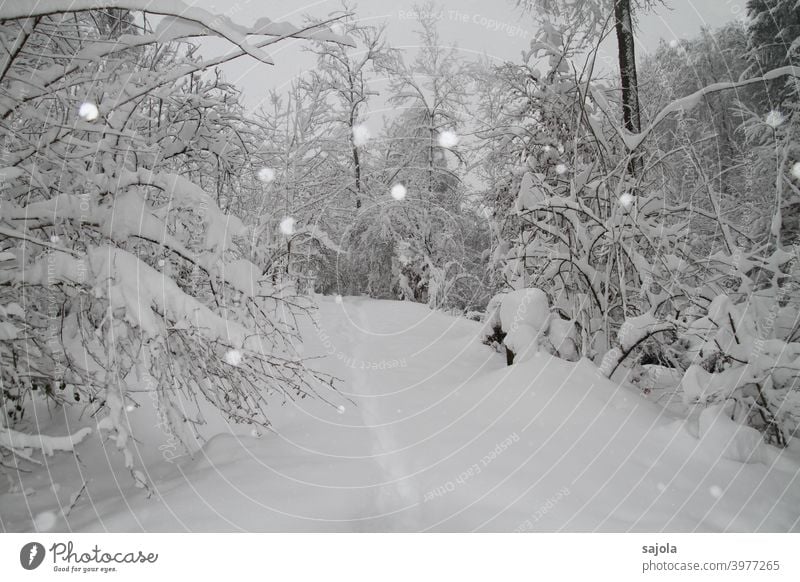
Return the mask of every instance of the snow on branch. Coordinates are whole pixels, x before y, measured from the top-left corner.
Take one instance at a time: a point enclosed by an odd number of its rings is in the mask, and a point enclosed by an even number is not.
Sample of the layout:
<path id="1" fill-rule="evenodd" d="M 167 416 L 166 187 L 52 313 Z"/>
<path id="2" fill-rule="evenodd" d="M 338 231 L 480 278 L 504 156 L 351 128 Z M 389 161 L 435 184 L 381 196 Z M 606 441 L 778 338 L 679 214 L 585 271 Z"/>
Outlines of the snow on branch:
<path id="1" fill-rule="evenodd" d="M 70 435 L 58 437 L 37 434 L 33 435 L 25 434 L 4 426 L 0 422 L 0 446 L 5 448 L 15 453 L 20 450 L 24 459 L 30 457 L 25 451 L 31 449 L 41 450 L 46 456 L 51 456 L 57 451 L 73 451 L 75 446 L 85 439 L 92 431 L 90 427 L 85 427 Z"/>
<path id="2" fill-rule="evenodd" d="M 226 16 L 217 15 L 179 0 L 42 0 L 35 3 L 5 3 L 0 6 L 0 20 L 16 20 L 53 14 L 78 12 L 103 8 L 113 8 L 144 12 L 176 18 L 198 26 L 188 28 L 182 25 L 176 33 L 175 27 L 170 34 L 163 28 L 153 36 L 152 42 L 162 40 L 159 35 L 184 37 L 205 35 L 205 30 L 230 42 L 252 57 L 266 64 L 275 64 L 269 55 L 258 47 L 248 42 L 248 36 L 257 35 L 285 38 L 289 37 L 308 38 L 355 46 L 352 40 L 344 36 L 328 31 L 315 30 L 309 33 L 288 23 L 274 22 L 267 18 L 259 18 L 252 26 L 243 26 L 235 23 Z"/>
<path id="3" fill-rule="evenodd" d="M 28 235 L 26 233 L 13 229 L 0 226 L 0 236 L 18 239 L 58 251 L 78 256 L 78 252 L 71 249 L 65 248 L 58 245 L 47 242 Z"/>
<path id="4" fill-rule="evenodd" d="M 52 88 L 57 82 L 78 71 L 88 63 L 96 62 L 122 51 L 157 43 L 161 44 L 209 35 L 208 31 L 192 22 L 183 21 L 177 16 L 165 15 L 164 20 L 157 25 L 153 33 L 132 35 L 124 34 L 114 39 L 97 39 L 77 52 L 67 65 L 59 64 L 31 72 L 26 84 L 26 94 L 25 98 L 0 100 L 0 116 L 4 117 L 19 105 L 50 93 Z M 264 18 L 260 19 L 246 33 L 266 37 L 248 45 L 255 51 L 289 38 L 307 39 L 322 42 L 331 42 L 354 48 L 355 44 L 351 38 L 331 32 L 328 26 L 345 15 L 297 27 L 288 23 L 273 22 Z M 166 74 L 160 74 L 154 77 L 153 81 L 137 91 L 133 91 L 116 105 L 119 107 L 150 93 L 158 88 L 191 74 L 211 69 L 248 53 L 243 46 L 239 50 L 193 64 L 185 64 Z M 0 78 L 4 77 L 13 59 L 10 54 L 0 66 Z M 0 6 L 0 15 L 15 13 L 4 10 L 6 6 Z"/>
<path id="5" fill-rule="evenodd" d="M 216 314 L 195 298 L 183 292 L 173 280 L 139 260 L 136 256 L 122 249 L 106 246 L 92 248 L 88 253 L 88 265 L 96 281 L 110 281 L 106 287 L 108 299 L 113 309 L 124 309 L 126 321 L 139 328 L 148 337 L 157 337 L 163 333 L 164 319 L 175 324 L 188 324 L 199 329 L 200 333 L 209 340 L 237 347 L 243 347 L 258 353 L 267 353 L 258 336 L 251 331 Z M 62 254 L 39 260 L 28 268 L 24 275 L 20 273 L 15 281 L 20 283 L 44 285 L 49 281 L 58 281 L 78 285 L 85 284 L 85 270 L 87 265 L 81 260 Z"/>
<path id="6" fill-rule="evenodd" d="M 10 20 L 44 16 L 53 14 L 78 12 L 101 8 L 117 8 L 176 17 L 202 26 L 231 42 L 253 57 L 267 64 L 274 64 L 270 57 L 262 51 L 250 45 L 243 30 L 226 17 L 212 14 L 200 8 L 190 6 L 179 0 L 160 0 L 156 2 L 149 0 L 104 0 L 99 2 L 95 0 L 46 0 L 34 3 L 6 3 L 0 6 L 0 19 Z"/>
<path id="7" fill-rule="evenodd" d="M 659 112 L 648 126 L 639 133 L 632 133 L 612 123 L 613 126 L 629 151 L 635 151 L 655 128 L 670 114 L 681 110 L 686 111 L 697 106 L 702 98 L 708 95 L 725 90 L 734 89 L 761 82 L 769 81 L 784 76 L 800 77 L 800 66 L 784 66 L 772 70 L 761 76 L 737 81 L 713 83 L 691 94 L 675 100 L 670 103 Z M 612 119 L 607 102 L 600 87 L 591 86 L 590 90 L 593 98 L 608 118 Z"/>

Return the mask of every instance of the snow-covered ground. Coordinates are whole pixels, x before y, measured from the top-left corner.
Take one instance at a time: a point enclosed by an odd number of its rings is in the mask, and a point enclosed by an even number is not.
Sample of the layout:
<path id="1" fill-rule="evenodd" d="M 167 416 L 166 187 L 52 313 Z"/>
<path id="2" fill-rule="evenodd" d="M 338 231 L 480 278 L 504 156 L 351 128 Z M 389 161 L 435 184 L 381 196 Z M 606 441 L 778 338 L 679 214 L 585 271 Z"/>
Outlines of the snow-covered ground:
<path id="1" fill-rule="evenodd" d="M 274 432 L 255 435 L 249 427 L 231 427 L 219 422 L 208 427 L 212 437 L 196 455 L 184 455 L 159 422 L 146 395 L 130 415 L 137 436 L 138 466 L 146 469 L 153 495 L 136 486 L 111 442 L 102 443 L 95 432 L 78 447 L 78 458 L 62 453 L 45 459 L 47 464 L 12 484 L 0 483 L 0 529 L 7 531 L 223 531 L 800 531 L 800 467 L 795 449 L 779 455 L 760 450 L 747 464 L 731 459 L 729 426 L 705 413 L 703 420 L 654 403 L 656 393 L 646 396 L 607 380 L 586 360 L 573 363 L 540 354 L 512 366 L 478 339 L 480 324 L 439 313 L 414 303 L 320 296 L 316 327 L 305 324 L 305 355 L 324 356 L 313 365 L 340 378 L 340 393 L 325 393 L 331 403 L 307 399 L 273 408 Z M 40 407 L 37 411 L 47 434 L 64 434 L 94 423 L 93 419 L 53 415 Z"/>

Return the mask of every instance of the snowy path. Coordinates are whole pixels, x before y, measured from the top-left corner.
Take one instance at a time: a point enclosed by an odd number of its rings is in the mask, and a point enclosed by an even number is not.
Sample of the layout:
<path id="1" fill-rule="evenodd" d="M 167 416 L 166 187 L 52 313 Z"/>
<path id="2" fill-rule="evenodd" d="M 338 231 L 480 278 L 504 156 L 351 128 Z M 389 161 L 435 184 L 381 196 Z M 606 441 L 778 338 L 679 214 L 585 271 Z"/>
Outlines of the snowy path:
<path id="1" fill-rule="evenodd" d="M 356 404 L 364 426 L 369 428 L 373 441 L 372 450 L 375 460 L 381 468 L 386 485 L 390 486 L 395 495 L 388 496 L 384 493 L 380 496 L 378 505 L 381 515 L 390 515 L 396 512 L 400 514 L 400 529 L 415 530 L 419 524 L 413 519 L 414 508 L 419 506 L 418 492 L 411 486 L 406 478 L 407 468 L 402 460 L 395 455 L 400 448 L 391 420 L 386 418 L 380 405 L 379 395 L 373 389 L 374 384 L 367 369 L 361 369 L 361 363 L 371 363 L 367 344 L 361 336 L 368 328 L 368 322 L 363 308 L 355 307 L 347 311 L 343 308 L 339 314 L 338 325 L 352 362 L 347 378 L 350 396 Z M 394 508 L 389 501 L 393 497 L 399 500 L 400 508 Z"/>
<path id="2" fill-rule="evenodd" d="M 477 342 L 478 324 L 435 313 L 418 304 L 348 298 L 341 303 L 321 297 L 318 327 L 305 329 L 307 355 L 325 355 L 315 366 L 342 379 L 333 406 L 307 400 L 287 404 L 273 413 L 275 431 L 254 439 L 248 429 L 216 426 L 217 435 L 196 456 L 167 463 L 161 458 L 165 436 L 145 420 L 139 421 L 142 457 L 154 486 L 153 499 L 132 487 L 111 446 L 105 451 L 97 438 L 81 447 L 82 464 L 59 455 L 27 483 L 33 492 L 20 504 L 21 493 L 0 495 L 0 529 L 30 531 L 32 518 L 67 502 L 89 471 L 95 476 L 67 524 L 61 519 L 54 529 L 133 531 L 474 531 L 629 531 L 800 531 L 800 468 L 789 461 L 782 469 L 721 459 L 718 450 L 692 436 L 691 422 L 671 418 L 653 403 L 600 377 L 589 362 L 574 364 L 542 356 L 508 368 L 503 357 Z"/>

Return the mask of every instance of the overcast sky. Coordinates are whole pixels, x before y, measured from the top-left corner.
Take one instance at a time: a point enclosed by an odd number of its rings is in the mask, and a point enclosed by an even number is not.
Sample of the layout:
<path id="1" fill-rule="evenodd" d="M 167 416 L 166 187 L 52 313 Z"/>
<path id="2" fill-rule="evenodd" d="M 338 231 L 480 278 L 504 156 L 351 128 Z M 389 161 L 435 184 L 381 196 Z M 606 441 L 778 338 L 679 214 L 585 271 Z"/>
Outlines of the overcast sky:
<path id="1" fill-rule="evenodd" d="M 515 5 L 514 0 L 438 0 L 437 5 L 441 11 L 440 32 L 442 42 L 447 45 L 456 44 L 459 50 L 472 55 L 485 54 L 493 59 L 519 61 L 521 52 L 527 47 L 536 28 L 531 15 L 524 15 Z M 637 34 L 638 50 L 645 51 L 654 49 L 661 39 L 669 40 L 694 36 L 702 26 L 716 27 L 743 16 L 745 0 L 666 0 L 666 6 L 640 16 Z M 246 57 L 226 66 L 225 75 L 244 90 L 246 106 L 253 109 L 262 101 L 267 90 L 284 86 L 314 63 L 312 57 L 302 51 L 303 42 L 291 40 L 280 44 L 272 53 L 276 66 L 268 66 Z M 321 0 L 305 3 L 294 0 L 189 0 L 195 5 L 228 15 L 235 21 L 246 24 L 264 16 L 297 24 L 302 23 L 304 15 L 322 17 L 342 9 L 339 0 Z M 413 13 L 415 2 L 411 0 L 362 0 L 355 11 L 362 21 L 373 23 L 386 22 L 389 42 L 395 47 L 412 51 L 415 41 Z M 206 51 L 226 50 L 226 46 L 213 44 Z M 607 49 L 613 52 L 613 43 Z"/>

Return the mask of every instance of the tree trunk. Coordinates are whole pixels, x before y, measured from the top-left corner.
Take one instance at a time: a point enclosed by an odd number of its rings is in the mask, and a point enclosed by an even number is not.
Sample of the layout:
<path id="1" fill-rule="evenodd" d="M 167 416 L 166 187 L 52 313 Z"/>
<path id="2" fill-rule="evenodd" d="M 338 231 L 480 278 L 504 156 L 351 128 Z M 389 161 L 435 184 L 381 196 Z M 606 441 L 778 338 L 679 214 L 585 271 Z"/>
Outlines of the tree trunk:
<path id="1" fill-rule="evenodd" d="M 361 197 L 361 166 L 358 148 L 354 140 L 354 136 L 353 132 L 356 125 L 356 113 L 352 107 L 351 109 L 349 121 L 349 126 L 351 138 L 351 143 L 352 155 L 354 166 L 355 187 L 356 193 L 356 209 L 360 209 L 362 204 Z"/>
<path id="2" fill-rule="evenodd" d="M 356 198 L 356 209 L 360 208 L 362 203 L 361 200 L 361 168 L 360 159 L 357 147 L 354 143 L 352 146 L 352 154 L 354 165 L 355 180 Z"/>
<path id="3" fill-rule="evenodd" d="M 640 112 L 638 94 L 638 85 L 636 69 L 634 36 L 632 19 L 631 0 L 615 0 L 614 9 L 615 27 L 618 44 L 618 56 L 622 94 L 622 101 L 623 123 L 626 130 L 633 133 L 640 133 L 641 127 Z M 628 167 L 630 174 L 635 175 L 639 170 L 642 162 L 638 157 L 633 157 Z"/>

